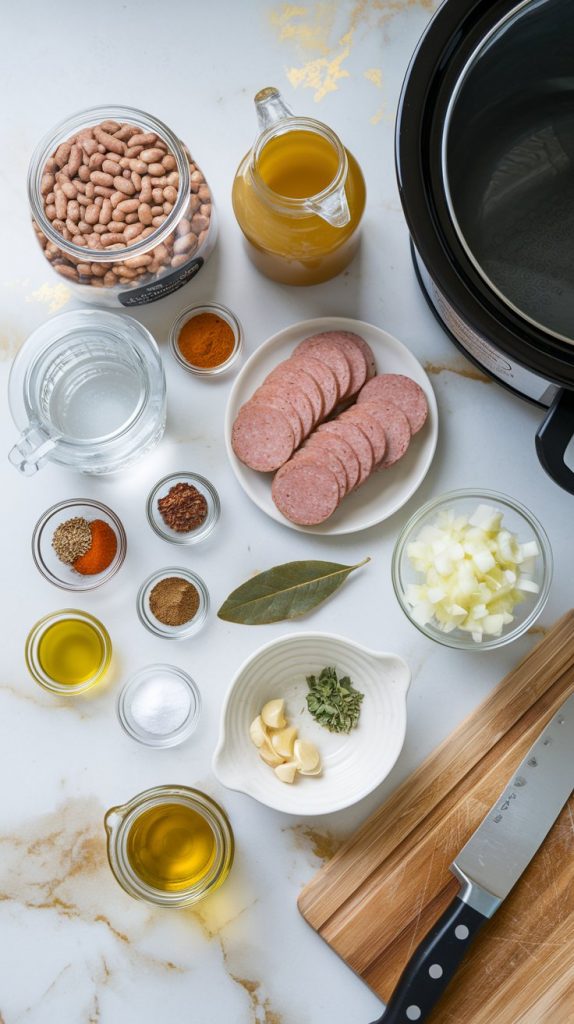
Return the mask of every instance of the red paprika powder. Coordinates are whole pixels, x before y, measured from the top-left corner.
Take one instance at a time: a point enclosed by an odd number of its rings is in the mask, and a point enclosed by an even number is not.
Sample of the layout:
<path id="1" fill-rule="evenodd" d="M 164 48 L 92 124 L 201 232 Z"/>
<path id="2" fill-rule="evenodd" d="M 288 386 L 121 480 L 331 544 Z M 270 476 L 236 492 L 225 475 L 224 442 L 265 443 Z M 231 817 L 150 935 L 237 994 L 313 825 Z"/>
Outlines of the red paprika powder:
<path id="1" fill-rule="evenodd" d="M 117 538 L 113 529 L 104 520 L 96 519 L 89 523 L 93 542 L 87 552 L 76 559 L 72 564 L 75 570 L 84 575 L 95 575 L 105 571 L 109 566 L 117 553 Z"/>

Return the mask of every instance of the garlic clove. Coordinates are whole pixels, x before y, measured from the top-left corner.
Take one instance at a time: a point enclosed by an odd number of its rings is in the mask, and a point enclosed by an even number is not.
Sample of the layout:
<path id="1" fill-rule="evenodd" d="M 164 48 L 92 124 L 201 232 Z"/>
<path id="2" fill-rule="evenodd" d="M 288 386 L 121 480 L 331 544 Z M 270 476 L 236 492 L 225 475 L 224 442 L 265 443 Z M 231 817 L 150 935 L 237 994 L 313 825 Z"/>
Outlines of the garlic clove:
<path id="1" fill-rule="evenodd" d="M 293 784 L 297 771 L 297 765 L 293 762 L 285 762 L 277 766 L 276 766 L 274 770 L 277 777 L 284 783 Z"/>
<path id="2" fill-rule="evenodd" d="M 298 773 L 303 776 L 319 776 L 322 772 L 322 766 L 320 763 L 315 769 L 311 770 L 302 770 L 299 766 L 297 769 Z"/>
<path id="3" fill-rule="evenodd" d="M 320 757 L 319 752 L 315 745 L 309 741 L 305 740 L 297 739 L 294 744 L 294 756 L 299 770 L 305 772 L 313 772 L 316 768 L 320 766 Z"/>
<path id="4" fill-rule="evenodd" d="M 274 750 L 267 739 L 264 744 L 259 749 L 259 754 L 262 760 L 271 767 L 282 765 L 285 759 Z"/>
<path id="5" fill-rule="evenodd" d="M 288 726 L 274 733 L 271 737 L 271 743 L 274 750 L 280 755 L 284 757 L 291 758 L 293 754 L 294 744 L 297 737 L 297 729 L 292 726 Z"/>
<path id="6" fill-rule="evenodd" d="M 249 735 L 254 745 L 260 749 L 268 739 L 267 731 L 261 715 L 258 715 L 251 724 L 249 728 Z"/>
<path id="7" fill-rule="evenodd" d="M 284 713 L 285 703 L 284 699 L 273 699 L 265 704 L 261 712 L 261 717 L 264 723 L 268 728 L 283 729 L 287 724 Z"/>

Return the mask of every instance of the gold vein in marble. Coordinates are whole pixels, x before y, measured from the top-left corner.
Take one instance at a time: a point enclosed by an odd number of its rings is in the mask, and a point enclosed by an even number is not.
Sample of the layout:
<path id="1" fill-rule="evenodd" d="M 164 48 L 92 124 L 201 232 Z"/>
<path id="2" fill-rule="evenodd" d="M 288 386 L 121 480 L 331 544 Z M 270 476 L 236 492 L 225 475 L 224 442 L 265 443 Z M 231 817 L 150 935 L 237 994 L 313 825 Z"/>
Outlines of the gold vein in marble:
<path id="1" fill-rule="evenodd" d="M 411 7 L 419 7 L 432 13 L 439 0 L 358 0 L 349 6 L 332 1 L 305 5 L 280 4 L 269 12 L 269 19 L 277 34 L 279 41 L 288 45 L 303 62 L 287 68 L 287 77 L 294 88 L 302 87 L 313 90 L 313 100 L 318 103 L 330 93 L 338 89 L 340 81 L 350 77 L 350 71 L 343 66 L 350 56 L 357 37 L 357 31 L 362 28 L 371 31 L 375 28 L 382 28 L 387 21 Z M 383 107 L 374 116 L 373 124 L 389 116 Z M 369 78 L 370 72 L 380 69 L 369 69 L 365 74 Z"/>
<path id="2" fill-rule="evenodd" d="M 301 67 L 292 67 L 287 70 L 287 76 L 291 85 L 295 88 L 301 86 L 314 90 L 313 100 L 319 103 L 326 95 L 337 90 L 339 81 L 349 77 L 349 71 L 341 67 L 350 55 L 353 37 L 353 30 L 351 30 L 340 39 L 338 52 L 332 57 L 322 57 L 309 61 Z"/>
<path id="3" fill-rule="evenodd" d="M 12 326 L 5 325 L 0 332 L 0 361 L 11 361 L 19 350 L 25 339 L 23 333 L 16 328 Z"/>
<path id="4" fill-rule="evenodd" d="M 233 981 L 246 991 L 251 1001 L 252 1019 L 253 1024 L 282 1024 L 283 1020 L 282 1015 L 273 1009 L 269 999 L 261 996 L 261 983 L 248 978 L 241 977 L 228 972 Z"/>
<path id="5" fill-rule="evenodd" d="M 43 283 L 40 287 L 31 293 L 26 299 L 27 302 L 36 302 L 41 303 L 47 306 L 49 312 L 54 313 L 59 311 L 68 304 L 72 296 L 70 288 L 62 283 L 51 284 L 49 283 Z"/>
<path id="6" fill-rule="evenodd" d="M 320 830 L 308 825 L 299 824 L 294 826 L 290 826 L 283 830 L 292 833 L 297 849 L 309 850 L 319 860 L 324 863 L 331 859 L 344 842 L 344 838 L 335 836 L 329 831 Z"/>
<path id="7" fill-rule="evenodd" d="M 492 378 L 479 370 L 472 365 L 467 363 L 463 364 L 457 364 L 426 362 L 422 364 L 429 375 L 439 375 L 443 373 L 452 373 L 464 378 L 487 384 L 493 383 Z"/>
<path id="8" fill-rule="evenodd" d="M 371 68 L 363 71 L 363 76 L 374 85 L 378 88 L 382 88 L 383 83 L 382 70 L 381 68 Z"/>

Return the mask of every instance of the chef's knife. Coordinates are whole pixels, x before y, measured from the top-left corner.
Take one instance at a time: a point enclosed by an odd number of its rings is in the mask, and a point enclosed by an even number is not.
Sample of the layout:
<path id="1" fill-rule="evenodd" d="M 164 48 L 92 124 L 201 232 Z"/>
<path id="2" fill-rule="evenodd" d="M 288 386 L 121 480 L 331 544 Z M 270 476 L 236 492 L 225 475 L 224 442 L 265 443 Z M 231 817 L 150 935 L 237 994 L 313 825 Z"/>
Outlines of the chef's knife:
<path id="1" fill-rule="evenodd" d="M 495 912 L 518 880 L 543 841 L 574 788 L 574 693 L 555 714 L 532 747 L 497 801 L 449 868 L 461 883 L 461 890 L 415 951 L 400 978 L 383 1015 L 375 1024 L 404 1024 L 426 1020 L 452 978 L 478 931 Z"/>

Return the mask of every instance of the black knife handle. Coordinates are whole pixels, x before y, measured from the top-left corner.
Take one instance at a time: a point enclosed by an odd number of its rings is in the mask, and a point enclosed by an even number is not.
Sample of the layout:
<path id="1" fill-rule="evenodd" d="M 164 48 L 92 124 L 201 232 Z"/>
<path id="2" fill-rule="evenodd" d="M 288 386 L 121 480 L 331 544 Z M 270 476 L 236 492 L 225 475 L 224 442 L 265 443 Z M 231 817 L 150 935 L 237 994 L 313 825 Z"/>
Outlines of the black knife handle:
<path id="1" fill-rule="evenodd" d="M 375 1024 L 407 1024 L 425 1021 L 453 977 L 475 936 L 488 919 L 456 896 L 447 909 L 419 945 L 410 959 L 400 978 L 383 1015 Z"/>

